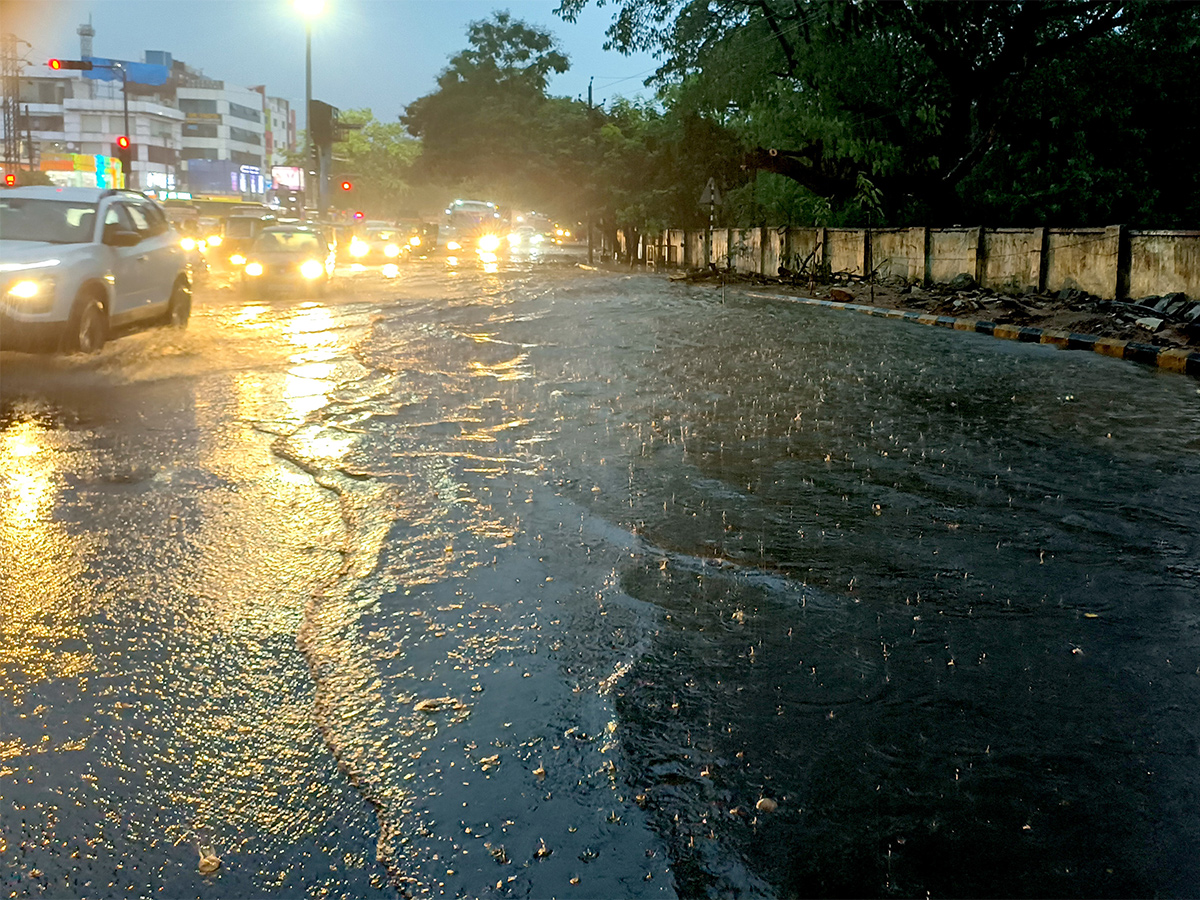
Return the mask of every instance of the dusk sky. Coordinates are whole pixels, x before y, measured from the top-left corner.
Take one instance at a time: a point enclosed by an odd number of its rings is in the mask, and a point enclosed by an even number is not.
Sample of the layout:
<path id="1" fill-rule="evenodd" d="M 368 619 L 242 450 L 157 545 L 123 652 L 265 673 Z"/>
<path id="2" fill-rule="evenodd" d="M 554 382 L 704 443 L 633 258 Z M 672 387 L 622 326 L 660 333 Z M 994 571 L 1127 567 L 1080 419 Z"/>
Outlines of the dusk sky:
<path id="1" fill-rule="evenodd" d="M 613 9 L 590 7 L 577 23 L 569 24 L 552 14 L 558 0 L 326 0 L 326 11 L 313 27 L 313 96 L 342 109 L 369 107 L 381 121 L 394 121 L 409 102 L 434 90 L 437 75 L 447 66 L 450 57 L 467 46 L 467 25 L 501 10 L 553 34 L 571 62 L 570 72 L 551 80 L 552 95 L 586 97 L 589 78 L 593 78 L 596 102 L 648 93 L 642 83 L 657 65 L 650 55 L 627 57 L 601 49 Z M 304 96 L 304 28 L 288 0 L 0 0 L 4 30 L 33 46 L 21 46 L 29 74 L 50 74 L 44 63 L 52 57 L 78 58 L 81 43 L 75 29 L 91 16 L 95 56 L 140 61 L 145 50 L 164 50 L 211 77 L 244 86 L 266 84 L 270 95 L 283 97 L 300 109 Z"/>

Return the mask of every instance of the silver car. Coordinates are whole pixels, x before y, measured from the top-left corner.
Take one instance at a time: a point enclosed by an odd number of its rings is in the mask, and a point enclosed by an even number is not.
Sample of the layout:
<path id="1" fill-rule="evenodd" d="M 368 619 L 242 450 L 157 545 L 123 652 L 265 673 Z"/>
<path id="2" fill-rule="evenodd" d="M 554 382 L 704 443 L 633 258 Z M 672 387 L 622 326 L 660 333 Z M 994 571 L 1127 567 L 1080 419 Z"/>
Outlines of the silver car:
<path id="1" fill-rule="evenodd" d="M 27 186 L 0 191 L 0 349 L 97 353 L 116 331 L 157 323 L 186 326 L 191 310 L 191 279 L 179 235 L 172 229 L 161 208 L 146 196 L 133 191 L 43 186 Z"/>

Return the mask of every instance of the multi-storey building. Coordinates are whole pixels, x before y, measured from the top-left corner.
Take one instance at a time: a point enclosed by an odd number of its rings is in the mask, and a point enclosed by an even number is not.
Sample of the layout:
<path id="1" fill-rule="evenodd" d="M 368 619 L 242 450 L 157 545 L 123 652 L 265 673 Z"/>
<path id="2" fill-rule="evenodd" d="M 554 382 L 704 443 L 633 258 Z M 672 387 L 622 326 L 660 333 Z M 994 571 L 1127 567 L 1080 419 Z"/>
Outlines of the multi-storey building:
<path id="1" fill-rule="evenodd" d="M 46 172 L 54 183 L 77 186 L 115 186 L 116 166 L 109 161 L 115 156 L 114 143 L 121 134 L 130 138 L 134 156 L 132 185 L 139 189 L 175 189 L 184 115 L 168 102 L 154 97 L 130 97 L 127 120 L 120 84 L 67 76 L 36 76 L 21 79 L 19 97 L 26 136 L 26 155 L 32 150 L 36 168 Z"/>
<path id="2" fill-rule="evenodd" d="M 152 85 L 129 81 L 123 98 L 121 81 L 98 79 L 102 66 L 93 72 L 68 72 L 22 78 L 20 88 L 23 164 L 28 166 L 31 152 L 34 167 L 46 172 L 54 183 L 109 186 L 118 183 L 115 139 L 127 134 L 133 149 L 133 171 L 129 186 L 144 190 L 177 191 L 260 199 L 270 187 L 270 166 L 282 163 L 295 145 L 295 113 L 284 99 L 267 97 L 265 87 L 240 88 L 209 77 L 160 51 L 146 51 L 146 64 L 163 67 L 168 74 L 164 84 Z M 92 58 L 90 47 L 84 46 L 84 58 Z"/>
<path id="3" fill-rule="evenodd" d="M 296 116 L 289 103 L 282 98 L 266 96 L 266 86 L 258 86 L 253 89 L 263 95 L 265 119 L 264 136 L 265 164 L 269 167 L 288 164 L 288 155 L 296 146 Z"/>

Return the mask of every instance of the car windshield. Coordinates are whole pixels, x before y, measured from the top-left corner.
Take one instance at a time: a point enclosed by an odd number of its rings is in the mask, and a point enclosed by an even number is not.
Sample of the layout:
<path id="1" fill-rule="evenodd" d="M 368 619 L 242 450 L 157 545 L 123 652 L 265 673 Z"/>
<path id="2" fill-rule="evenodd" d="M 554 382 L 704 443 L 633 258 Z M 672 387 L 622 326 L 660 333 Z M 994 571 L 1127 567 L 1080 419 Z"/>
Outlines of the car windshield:
<path id="1" fill-rule="evenodd" d="M 272 232 L 268 231 L 261 234 L 255 243 L 255 250 L 263 252 L 280 252 L 318 254 L 322 252 L 322 243 L 316 234 L 309 232 Z"/>
<path id="2" fill-rule="evenodd" d="M 385 241 L 392 240 L 395 235 L 393 231 L 389 230 L 379 230 L 370 233 L 366 236 L 369 240 L 380 241 Z"/>
<path id="3" fill-rule="evenodd" d="M 97 209 L 97 204 L 89 203 L 7 196 L 0 198 L 0 240 L 58 243 L 86 243 L 93 240 Z"/>

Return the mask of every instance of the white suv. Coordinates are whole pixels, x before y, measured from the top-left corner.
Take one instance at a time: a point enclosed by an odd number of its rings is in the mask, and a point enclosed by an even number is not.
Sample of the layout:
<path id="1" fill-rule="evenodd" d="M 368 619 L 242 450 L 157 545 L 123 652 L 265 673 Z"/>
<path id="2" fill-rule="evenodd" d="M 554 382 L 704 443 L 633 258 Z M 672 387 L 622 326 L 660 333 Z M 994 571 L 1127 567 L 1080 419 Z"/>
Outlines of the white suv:
<path id="1" fill-rule="evenodd" d="M 179 235 L 172 229 L 161 208 L 139 192 L 89 188 L 31 186 L 0 190 L 0 349 L 97 353 L 115 330 L 159 322 L 184 328 L 191 313 L 191 296 L 189 270 Z"/>

